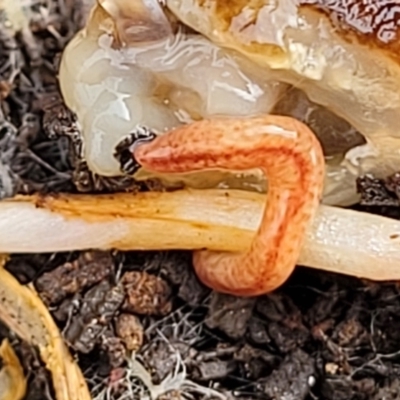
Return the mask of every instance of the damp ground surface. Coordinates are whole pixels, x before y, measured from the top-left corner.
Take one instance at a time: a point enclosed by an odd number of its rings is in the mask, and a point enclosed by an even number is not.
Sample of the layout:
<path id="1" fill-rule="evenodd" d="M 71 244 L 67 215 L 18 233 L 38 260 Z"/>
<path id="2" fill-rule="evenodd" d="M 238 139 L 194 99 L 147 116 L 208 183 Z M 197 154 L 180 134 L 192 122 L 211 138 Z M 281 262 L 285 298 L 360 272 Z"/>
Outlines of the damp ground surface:
<path id="1" fill-rule="evenodd" d="M 285 400 L 340 399 L 400 399 L 400 289 L 397 283 L 378 284 L 299 267 L 287 283 L 273 294 L 253 299 L 242 299 L 213 293 L 199 283 L 193 272 L 190 252 L 110 252 L 88 251 L 54 254 L 13 255 L 5 267 L 22 283 L 33 283 L 62 331 L 86 378 L 94 399 L 280 399 Z M 66 192 L 73 193 L 90 193 L 145 190 L 130 179 L 103 179 L 92 175 L 79 157 L 79 134 L 74 117 L 62 102 L 56 78 L 60 55 L 65 45 L 82 25 L 85 4 L 78 0 L 54 0 L 49 2 L 30 0 L 30 25 L 18 33 L 13 33 L 0 12 L 0 198 L 6 198 L 18 194 Z M 400 216 L 400 176 L 396 175 L 384 181 L 365 176 L 359 182 L 362 199 L 359 209 L 396 218 Z M 0 323 L 0 339 L 9 337 L 23 363 L 29 384 L 27 399 L 55 399 L 52 383 L 35 350 L 18 339 Z"/>

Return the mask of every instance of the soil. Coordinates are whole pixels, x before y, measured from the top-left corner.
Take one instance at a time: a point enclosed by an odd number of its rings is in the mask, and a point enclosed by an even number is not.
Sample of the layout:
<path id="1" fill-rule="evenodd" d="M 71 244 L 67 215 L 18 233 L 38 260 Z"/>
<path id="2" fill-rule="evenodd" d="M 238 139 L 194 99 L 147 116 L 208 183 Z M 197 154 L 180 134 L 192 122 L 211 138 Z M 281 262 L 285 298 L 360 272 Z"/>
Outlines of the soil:
<path id="1" fill-rule="evenodd" d="M 88 251 L 70 253 L 13 255 L 5 267 L 23 283 L 33 283 L 51 312 L 84 373 L 94 399 L 140 399 L 149 396 L 165 399 L 252 399 L 301 400 L 400 399 L 400 288 L 396 282 L 379 284 L 305 268 L 299 266 L 287 283 L 273 294 L 252 299 L 237 298 L 212 292 L 199 283 L 193 271 L 190 252 L 114 252 Z M 66 44 L 83 23 L 83 3 L 79 0 L 27 1 L 31 15 L 30 26 L 18 33 L 11 32 L 0 10 L 0 198 L 10 197 L 16 194 L 60 192 L 98 192 L 144 189 L 129 178 L 108 180 L 92 175 L 79 158 L 79 133 L 74 116 L 64 105 L 58 89 L 57 71 L 60 54 Z M 396 218 L 400 216 L 400 174 L 383 181 L 367 175 L 358 181 L 363 200 L 355 208 Z M 26 399 L 55 399 L 52 383 L 34 348 L 20 341 L 0 323 L 0 340 L 9 337 L 23 364 L 29 383 Z M 136 373 L 139 364 L 145 370 Z"/>

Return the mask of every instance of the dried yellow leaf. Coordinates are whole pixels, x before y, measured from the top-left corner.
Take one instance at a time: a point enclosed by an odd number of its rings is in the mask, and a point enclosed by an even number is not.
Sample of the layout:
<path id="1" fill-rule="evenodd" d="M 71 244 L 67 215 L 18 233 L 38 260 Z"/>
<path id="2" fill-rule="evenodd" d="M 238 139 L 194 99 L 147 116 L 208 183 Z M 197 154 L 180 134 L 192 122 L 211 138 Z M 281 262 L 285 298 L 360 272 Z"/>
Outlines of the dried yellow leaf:
<path id="1" fill-rule="evenodd" d="M 51 372 L 57 400 L 91 400 L 90 394 L 81 371 L 69 352 L 57 327 L 44 304 L 33 288 L 21 285 L 5 268 L 0 268 L 0 318 L 15 332 L 23 339 L 29 343 L 38 347 L 42 359 Z"/>
<path id="2" fill-rule="evenodd" d="M 8 340 L 4 339 L 0 347 L 0 359 L 2 363 L 2 367 L 0 371 L 0 400 L 20 400 L 25 397 L 27 384 L 23 369 L 17 356 Z"/>

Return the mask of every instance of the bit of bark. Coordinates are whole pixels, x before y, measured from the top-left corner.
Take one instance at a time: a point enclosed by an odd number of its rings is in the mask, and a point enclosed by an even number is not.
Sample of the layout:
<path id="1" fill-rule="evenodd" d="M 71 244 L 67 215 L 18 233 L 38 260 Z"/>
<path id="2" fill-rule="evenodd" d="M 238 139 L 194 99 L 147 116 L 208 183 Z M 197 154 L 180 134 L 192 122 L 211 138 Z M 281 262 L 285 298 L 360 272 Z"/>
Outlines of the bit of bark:
<path id="1" fill-rule="evenodd" d="M 143 343 L 143 327 L 139 319 L 135 316 L 127 313 L 123 313 L 116 318 L 115 324 L 116 334 L 122 339 L 125 344 L 126 348 L 130 351 L 134 351 L 135 352 L 139 350 Z"/>
<path id="2" fill-rule="evenodd" d="M 82 253 L 78 259 L 72 262 L 67 262 L 63 264 L 51 271 L 43 274 L 36 282 L 36 287 L 40 294 L 43 300 L 49 304 L 54 304 L 58 303 L 64 299 L 69 295 L 78 293 L 110 276 L 114 268 L 113 260 L 109 252 L 93 251 Z"/>
<path id="3" fill-rule="evenodd" d="M 102 336 L 100 346 L 103 351 L 105 351 L 108 357 L 109 366 L 113 369 L 120 367 L 125 363 L 126 359 L 126 350 L 125 346 L 123 342 L 120 338 L 114 336 L 111 331 L 107 330 Z"/>
<path id="4" fill-rule="evenodd" d="M 370 175 L 366 175 L 357 179 L 357 189 L 361 196 L 360 203 L 363 206 L 387 206 L 396 207 L 400 205 L 399 198 L 396 194 L 396 184 L 391 184 L 387 185 L 383 179 L 374 178 L 374 177 Z"/>
<path id="5" fill-rule="evenodd" d="M 71 310 L 71 315 L 75 314 L 64 330 L 64 336 L 67 342 L 76 350 L 86 354 L 93 350 L 96 344 L 98 344 L 101 336 L 106 330 L 112 319 L 122 303 L 124 298 L 124 293 L 121 286 L 116 286 L 104 279 L 102 282 L 88 290 L 80 302 L 77 303 L 75 312 Z"/>
<path id="6" fill-rule="evenodd" d="M 177 339 L 166 342 L 167 341 L 154 340 L 146 349 L 146 364 L 152 372 L 152 376 L 154 383 L 158 384 L 164 380 L 169 374 L 173 374 L 173 372 L 176 367 L 178 356 L 182 361 L 188 358 L 191 351 L 191 346 L 183 341 Z"/>
<path id="7" fill-rule="evenodd" d="M 189 305 L 195 306 L 201 303 L 210 292 L 210 290 L 199 282 L 193 269 L 191 252 L 176 251 L 160 252 L 153 253 L 145 253 L 141 254 L 137 252 L 133 253 L 135 257 L 135 261 L 130 261 L 129 258 L 125 260 L 127 264 L 133 263 L 132 269 L 144 269 L 146 272 L 154 274 L 166 280 L 174 286 L 178 286 L 178 297 L 183 300 Z"/>
<path id="8" fill-rule="evenodd" d="M 126 293 L 126 298 L 122 308 L 125 312 L 126 311 L 143 315 L 153 315 L 162 316 L 167 314 L 171 311 L 172 305 L 170 300 L 172 292 L 170 286 L 162 279 L 144 272 L 131 271 L 124 274 L 121 281 Z"/>
<path id="9" fill-rule="evenodd" d="M 78 293 L 75 296 L 64 299 L 52 313 L 52 315 L 55 319 L 56 320 L 60 322 L 67 322 L 76 312 L 80 305 L 81 299 Z"/>

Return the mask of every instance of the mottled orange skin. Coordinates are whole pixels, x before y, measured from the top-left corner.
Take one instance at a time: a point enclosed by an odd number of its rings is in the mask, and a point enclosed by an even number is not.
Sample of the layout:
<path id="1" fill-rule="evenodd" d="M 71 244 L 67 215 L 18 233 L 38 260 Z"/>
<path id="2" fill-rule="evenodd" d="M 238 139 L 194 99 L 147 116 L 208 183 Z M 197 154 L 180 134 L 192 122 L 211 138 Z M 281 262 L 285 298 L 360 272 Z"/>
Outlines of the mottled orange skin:
<path id="1" fill-rule="evenodd" d="M 289 117 L 271 116 L 262 116 L 251 118 L 225 118 L 199 121 L 173 130 L 149 143 L 139 144 L 134 151 L 134 156 L 140 165 L 149 170 L 166 173 L 177 173 L 198 171 L 208 169 L 248 170 L 254 168 L 261 168 L 267 177 L 269 185 L 267 204 L 259 230 L 248 252 L 242 253 L 215 252 L 205 250 L 195 251 L 193 261 L 196 272 L 200 280 L 206 285 L 217 291 L 240 296 L 256 296 L 272 291 L 285 282 L 292 272 L 298 259 L 307 227 L 317 208 L 322 192 L 324 177 L 324 158 L 320 144 L 312 132 L 303 124 Z"/>

